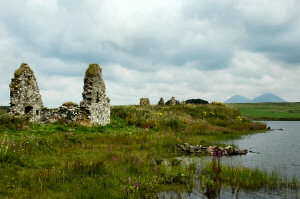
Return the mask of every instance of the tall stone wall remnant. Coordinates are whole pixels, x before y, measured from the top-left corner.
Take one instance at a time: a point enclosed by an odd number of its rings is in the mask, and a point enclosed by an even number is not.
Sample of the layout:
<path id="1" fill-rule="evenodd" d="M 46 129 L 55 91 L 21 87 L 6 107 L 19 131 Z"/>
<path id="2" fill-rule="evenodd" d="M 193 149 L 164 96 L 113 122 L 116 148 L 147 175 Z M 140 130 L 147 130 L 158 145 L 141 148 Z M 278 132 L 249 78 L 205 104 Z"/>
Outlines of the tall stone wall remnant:
<path id="1" fill-rule="evenodd" d="M 96 124 L 105 125 L 110 123 L 110 109 L 109 100 L 110 99 L 106 97 L 105 89 L 106 90 L 104 82 L 102 78 L 102 70 L 99 66 L 98 64 L 90 64 L 87 70 L 86 71 L 84 81 L 84 90 L 82 94 L 83 99 L 80 104 L 81 108 L 86 112 L 91 123 Z"/>
<path id="2" fill-rule="evenodd" d="M 43 123 L 59 121 L 64 121 L 68 123 L 74 122 L 94 124 L 105 125 L 110 123 L 110 111 L 109 98 L 106 97 L 105 86 L 102 76 L 102 70 L 98 64 L 90 64 L 85 74 L 84 83 L 83 99 L 78 107 L 77 104 L 69 102 L 64 104 L 58 108 L 54 109 L 49 109 L 43 106 L 43 104 L 37 82 L 33 72 L 28 65 L 23 63 L 15 72 L 10 85 L 10 95 L 11 99 L 9 113 L 16 116 L 21 116 L 25 115 L 28 116 L 31 122 L 39 122 Z"/>
<path id="3" fill-rule="evenodd" d="M 9 113 L 15 115 L 30 115 L 30 122 L 38 122 L 41 117 L 41 109 L 43 108 L 43 104 L 40 93 L 36 78 L 31 68 L 26 63 L 22 63 L 20 67 L 14 72 L 14 77 L 11 81 L 10 88 L 10 106 Z"/>

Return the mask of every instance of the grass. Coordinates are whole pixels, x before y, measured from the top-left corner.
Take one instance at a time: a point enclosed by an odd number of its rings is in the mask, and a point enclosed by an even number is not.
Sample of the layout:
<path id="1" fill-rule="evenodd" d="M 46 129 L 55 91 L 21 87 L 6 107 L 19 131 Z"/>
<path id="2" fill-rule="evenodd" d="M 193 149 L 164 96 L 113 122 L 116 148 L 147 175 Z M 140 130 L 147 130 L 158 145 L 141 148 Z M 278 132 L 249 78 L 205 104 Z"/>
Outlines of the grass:
<path id="1" fill-rule="evenodd" d="M 231 166 L 221 164 L 219 159 L 213 158 L 209 164 L 205 164 L 202 168 L 200 177 L 201 181 L 201 187 L 204 194 L 210 198 L 214 198 L 220 195 L 221 187 L 224 186 L 230 187 L 233 191 L 235 190 L 240 191 L 238 190 L 255 191 L 261 190 L 261 189 L 274 192 L 275 191 L 279 192 L 287 189 L 294 190 L 298 190 L 299 186 L 296 178 L 291 179 L 281 176 L 276 172 L 268 172 L 265 170 L 256 169 L 252 169 L 244 167 L 231 165 Z"/>
<path id="2" fill-rule="evenodd" d="M 64 102 L 62 105 L 62 106 L 71 107 L 76 107 L 80 106 L 76 103 L 69 101 L 68 102 Z"/>
<path id="3" fill-rule="evenodd" d="M 283 120 L 296 121 L 300 121 L 300 102 L 290 103 L 286 102 L 288 103 L 246 103 L 234 104 L 230 104 L 230 106 L 233 106 L 239 109 L 243 115 L 249 118 L 256 120 Z"/>
<path id="4" fill-rule="evenodd" d="M 98 64 L 89 64 L 89 66 L 87 70 L 86 69 L 85 77 L 93 77 L 97 74 L 101 74 L 102 72 L 102 71 Z"/>
<path id="5" fill-rule="evenodd" d="M 16 70 L 14 74 L 15 78 L 20 76 L 24 71 L 27 67 L 28 69 L 33 75 L 33 72 L 31 68 L 29 67 L 27 63 L 22 63 L 20 67 Z"/>
<path id="6" fill-rule="evenodd" d="M 13 126 L 5 126 L 9 117 L 0 122 L 0 198 L 119 198 L 155 198 L 160 191 L 169 190 L 180 190 L 191 191 L 194 185 L 196 169 L 194 164 L 185 165 L 176 158 L 179 154 L 176 148 L 176 143 L 184 143 L 208 145 L 222 145 L 222 141 L 238 138 L 243 135 L 263 131 L 267 128 L 264 124 L 253 122 L 242 116 L 237 109 L 220 104 L 198 106 L 184 105 L 162 107 L 116 106 L 111 108 L 111 124 L 104 126 L 96 126 L 88 127 L 76 124 L 32 124 L 24 122 L 18 130 Z M 13 118 L 17 121 L 22 118 Z"/>

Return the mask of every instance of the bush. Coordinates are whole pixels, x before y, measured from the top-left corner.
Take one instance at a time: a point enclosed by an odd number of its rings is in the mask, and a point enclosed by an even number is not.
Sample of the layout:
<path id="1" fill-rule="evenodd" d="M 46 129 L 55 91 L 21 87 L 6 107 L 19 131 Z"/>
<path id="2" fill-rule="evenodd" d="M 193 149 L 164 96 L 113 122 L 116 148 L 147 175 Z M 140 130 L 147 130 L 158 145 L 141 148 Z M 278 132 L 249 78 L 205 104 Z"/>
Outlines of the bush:
<path id="1" fill-rule="evenodd" d="M 175 118 L 172 118 L 168 120 L 165 122 L 165 125 L 169 127 L 174 130 L 179 130 L 179 129 L 184 127 L 184 124 L 179 119 Z"/>
<path id="2" fill-rule="evenodd" d="M 18 116 L 13 116 L 1 115 L 0 118 L 0 129 L 15 130 L 19 131 L 23 130 L 27 128 L 29 123 L 29 118 L 27 117 L 22 116 L 16 117 Z"/>
<path id="3" fill-rule="evenodd" d="M 73 102 L 69 102 L 71 101 L 67 102 L 66 102 L 62 104 L 62 106 L 71 107 L 78 107 L 78 104 L 77 104 Z"/>

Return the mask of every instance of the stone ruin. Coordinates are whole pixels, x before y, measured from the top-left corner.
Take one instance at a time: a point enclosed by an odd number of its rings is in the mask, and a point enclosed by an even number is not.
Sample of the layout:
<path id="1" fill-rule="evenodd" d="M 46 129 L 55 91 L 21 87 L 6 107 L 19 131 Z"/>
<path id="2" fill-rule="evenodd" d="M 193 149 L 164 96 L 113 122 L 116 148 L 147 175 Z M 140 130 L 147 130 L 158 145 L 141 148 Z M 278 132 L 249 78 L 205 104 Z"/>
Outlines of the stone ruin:
<path id="1" fill-rule="evenodd" d="M 28 115 L 30 116 L 32 122 L 36 122 L 40 121 L 41 117 L 41 111 L 43 107 L 43 103 L 41 97 L 37 82 L 33 72 L 27 64 L 23 63 L 20 68 L 15 71 L 14 76 L 9 87 L 10 87 L 10 112 L 17 116 Z"/>
<path id="2" fill-rule="evenodd" d="M 171 98 L 171 99 L 166 102 L 165 105 L 171 105 L 171 106 L 180 104 L 181 103 L 177 100 L 176 100 L 174 96 L 172 97 Z"/>
<path id="3" fill-rule="evenodd" d="M 158 106 L 164 106 L 165 105 L 163 97 L 161 97 L 158 103 Z"/>
<path id="4" fill-rule="evenodd" d="M 33 72 L 28 65 L 23 63 L 15 72 L 10 85 L 10 108 L 8 114 L 18 116 L 28 116 L 31 122 L 39 123 L 39 122 L 43 123 L 61 121 L 69 123 L 74 122 L 78 122 L 84 124 L 92 124 L 105 125 L 110 123 L 110 109 L 109 98 L 106 97 L 105 86 L 102 76 L 102 70 L 98 64 L 90 64 L 85 74 L 84 83 L 83 99 L 80 104 L 80 106 L 74 103 L 65 103 L 57 109 L 49 109 L 43 106 L 43 104 L 37 82 Z"/>
<path id="5" fill-rule="evenodd" d="M 150 106 L 150 102 L 149 98 L 140 98 L 140 106 Z"/>
<path id="6" fill-rule="evenodd" d="M 80 106 L 86 113 L 91 123 L 102 124 L 100 125 L 105 125 L 110 123 L 110 111 L 109 98 L 106 97 L 105 88 L 106 90 L 104 82 L 102 78 L 102 70 L 99 66 L 98 64 L 90 64 L 88 69 L 86 71 L 84 81 L 84 90 L 82 96 L 83 96 L 83 100 L 81 101 Z"/>

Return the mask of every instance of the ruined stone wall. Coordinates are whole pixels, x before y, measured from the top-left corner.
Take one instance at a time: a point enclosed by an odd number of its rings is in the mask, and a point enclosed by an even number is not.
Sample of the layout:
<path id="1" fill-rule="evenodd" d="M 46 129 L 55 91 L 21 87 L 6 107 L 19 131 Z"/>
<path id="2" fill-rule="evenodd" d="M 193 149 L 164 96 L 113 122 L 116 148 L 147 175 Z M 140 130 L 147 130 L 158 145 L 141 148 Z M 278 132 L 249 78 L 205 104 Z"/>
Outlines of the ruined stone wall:
<path id="1" fill-rule="evenodd" d="M 110 111 L 109 98 L 106 97 L 105 86 L 102 76 L 102 70 L 98 64 L 90 64 L 84 79 L 84 84 L 83 99 L 80 106 L 73 103 L 67 103 L 55 109 L 49 109 L 43 106 L 42 100 L 35 76 L 34 76 L 33 72 L 27 64 L 22 64 L 20 68 L 15 73 L 10 86 L 10 90 L 11 100 L 9 114 L 16 115 L 25 115 L 29 116 L 31 122 L 40 122 L 44 123 L 60 121 L 68 123 L 74 122 L 105 125 L 110 123 Z"/>
<path id="2" fill-rule="evenodd" d="M 23 63 L 18 70 L 15 70 L 14 77 L 11 81 L 10 88 L 10 106 L 9 113 L 15 115 L 30 115 L 30 122 L 38 122 L 41 117 L 41 111 L 43 104 L 38 86 L 36 79 L 33 72 L 27 64 Z"/>
<path id="3" fill-rule="evenodd" d="M 88 116 L 88 118 L 92 124 L 96 124 L 105 125 L 110 123 L 110 109 L 109 100 L 106 96 L 105 90 L 105 86 L 104 82 L 102 78 L 102 70 L 99 66 L 98 64 L 90 64 L 88 69 L 86 71 L 84 81 L 84 90 L 82 96 L 83 96 L 83 100 L 81 101 L 80 105 L 83 111 L 85 111 Z"/>
<path id="4" fill-rule="evenodd" d="M 79 108 L 81 107 L 76 107 L 72 106 L 70 107 L 62 106 L 58 107 L 60 108 L 50 109 L 46 108 L 42 109 L 40 122 L 47 123 L 62 122 L 67 123 L 71 123 L 75 122 L 84 123 L 87 121 L 87 115 Z"/>

